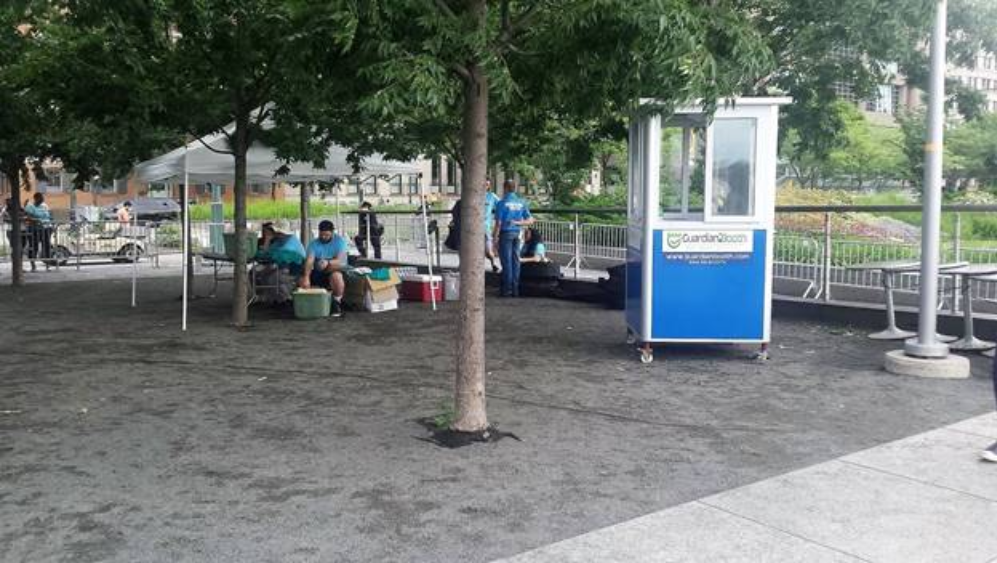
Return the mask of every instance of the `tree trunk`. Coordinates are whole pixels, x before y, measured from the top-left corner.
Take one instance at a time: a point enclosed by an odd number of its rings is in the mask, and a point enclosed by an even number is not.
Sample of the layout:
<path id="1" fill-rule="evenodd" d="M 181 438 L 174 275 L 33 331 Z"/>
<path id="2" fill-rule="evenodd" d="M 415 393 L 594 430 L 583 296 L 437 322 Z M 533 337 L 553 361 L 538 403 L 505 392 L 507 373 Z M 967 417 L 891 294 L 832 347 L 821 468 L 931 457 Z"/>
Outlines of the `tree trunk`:
<path id="1" fill-rule="evenodd" d="M 299 212 L 300 220 L 300 234 L 302 244 L 307 246 L 310 240 L 311 233 L 309 213 L 310 209 L 310 199 L 312 183 L 303 183 L 300 187 L 300 208 Z"/>
<path id="2" fill-rule="evenodd" d="M 20 287 L 24 284 L 23 267 L 23 259 L 22 232 L 23 231 L 21 205 L 21 188 L 19 172 L 15 170 L 5 174 L 11 187 L 11 206 L 8 210 L 11 220 L 11 237 L 10 241 L 11 246 L 12 274 L 11 282 L 13 287 Z"/>
<path id="3" fill-rule="evenodd" d="M 455 383 L 455 419 L 451 429 L 463 432 L 481 432 L 488 428 L 485 392 L 485 276 L 483 259 L 485 183 L 487 169 L 489 84 L 484 68 L 475 62 L 466 66 L 470 76 L 464 80 L 464 105 L 462 135 L 464 170 L 461 193 L 461 230 L 460 261 L 461 291 L 458 325 L 457 369 Z M 469 0 L 468 9 L 479 25 L 483 26 L 487 15 L 485 0 Z"/>
<path id="4" fill-rule="evenodd" d="M 232 308 L 232 321 L 235 327 L 242 328 L 248 326 L 248 294 L 247 259 L 245 242 L 247 229 L 246 222 L 247 218 L 246 195 L 247 164 L 249 115 L 237 116 L 233 151 L 235 161 L 234 206 L 234 225 L 236 245 L 234 256 L 233 297 Z"/>

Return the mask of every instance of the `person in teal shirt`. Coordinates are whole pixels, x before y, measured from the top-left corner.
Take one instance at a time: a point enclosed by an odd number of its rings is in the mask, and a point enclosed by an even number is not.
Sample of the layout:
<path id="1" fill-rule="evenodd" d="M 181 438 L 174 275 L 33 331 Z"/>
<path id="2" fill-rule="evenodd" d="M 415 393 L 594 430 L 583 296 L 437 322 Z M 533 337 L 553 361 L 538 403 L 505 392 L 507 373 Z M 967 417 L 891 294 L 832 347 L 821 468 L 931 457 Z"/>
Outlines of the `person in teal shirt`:
<path id="1" fill-rule="evenodd" d="M 500 296 L 507 297 L 519 297 L 520 258 L 519 253 L 519 239 L 522 228 L 532 225 L 534 221 L 525 201 L 516 194 L 517 187 L 514 181 L 506 180 L 503 187 L 505 193 L 503 199 L 496 205 L 493 235 L 498 241 L 498 252 L 502 267 L 502 279 Z"/>
<path id="2" fill-rule="evenodd" d="M 525 231 L 524 242 L 520 257 L 520 263 L 547 262 L 546 252 L 546 248 L 540 231 L 535 227 L 530 227 Z"/>
<path id="3" fill-rule="evenodd" d="M 328 290 L 333 294 L 332 315 L 336 317 L 342 316 L 342 300 L 345 289 L 345 280 L 343 274 L 348 265 L 347 259 L 348 243 L 346 239 L 336 233 L 333 223 L 327 220 L 322 220 L 319 225 L 319 236 L 310 242 L 307 248 L 304 273 L 301 279 L 301 287 L 307 289 L 314 285 Z"/>
<path id="4" fill-rule="evenodd" d="M 52 215 L 44 199 L 44 195 L 36 192 L 33 196 L 33 201 L 24 206 L 24 212 L 28 220 L 28 255 L 32 272 L 37 270 L 35 260 L 40 258 L 48 270 L 50 266 L 52 229 Z"/>
<path id="5" fill-rule="evenodd" d="M 493 232 L 496 206 L 500 200 L 496 194 L 492 190 L 492 185 L 490 180 L 486 180 L 485 186 L 486 190 L 485 205 L 485 217 L 484 221 L 485 231 L 485 251 L 486 257 L 489 261 L 493 272 L 498 272 L 495 262 L 496 257 L 494 250 L 495 242 L 493 236 Z"/>
<path id="6" fill-rule="evenodd" d="M 32 202 L 27 204 L 24 209 L 25 213 L 33 223 L 44 225 L 49 225 L 52 221 L 52 215 L 47 205 L 44 200 L 44 195 L 40 193 L 35 193 Z"/>

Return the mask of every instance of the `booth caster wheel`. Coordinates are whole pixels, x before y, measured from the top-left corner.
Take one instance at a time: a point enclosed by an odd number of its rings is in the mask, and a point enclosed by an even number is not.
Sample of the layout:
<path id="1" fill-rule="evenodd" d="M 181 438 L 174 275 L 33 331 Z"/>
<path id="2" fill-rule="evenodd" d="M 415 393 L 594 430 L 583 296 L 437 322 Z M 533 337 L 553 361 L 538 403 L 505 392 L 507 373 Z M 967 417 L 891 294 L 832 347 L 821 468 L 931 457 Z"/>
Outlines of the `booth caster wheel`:
<path id="1" fill-rule="evenodd" d="M 653 352 L 651 348 L 648 346 L 641 349 L 641 357 L 640 361 L 644 364 L 649 364 L 653 362 L 654 358 Z"/>
<path id="2" fill-rule="evenodd" d="M 769 349 L 767 344 L 763 344 L 758 351 L 754 354 L 753 359 L 760 362 L 764 362 L 769 360 L 770 356 Z"/>

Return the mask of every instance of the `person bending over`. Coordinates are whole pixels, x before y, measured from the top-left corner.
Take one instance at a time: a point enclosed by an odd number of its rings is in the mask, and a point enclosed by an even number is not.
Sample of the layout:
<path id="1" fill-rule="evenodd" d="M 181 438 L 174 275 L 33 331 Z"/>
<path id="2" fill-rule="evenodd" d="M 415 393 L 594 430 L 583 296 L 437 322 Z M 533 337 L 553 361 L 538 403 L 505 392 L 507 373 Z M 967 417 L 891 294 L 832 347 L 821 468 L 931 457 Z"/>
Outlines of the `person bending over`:
<path id="1" fill-rule="evenodd" d="M 331 292 L 333 297 L 332 310 L 332 316 L 337 317 L 342 316 L 342 298 L 344 294 L 345 286 L 343 271 L 347 266 L 347 256 L 348 244 L 346 239 L 335 232 L 333 222 L 324 219 L 319 225 L 319 236 L 310 242 L 307 248 L 304 272 L 300 283 L 301 287 L 306 289 L 316 286 L 324 288 Z"/>

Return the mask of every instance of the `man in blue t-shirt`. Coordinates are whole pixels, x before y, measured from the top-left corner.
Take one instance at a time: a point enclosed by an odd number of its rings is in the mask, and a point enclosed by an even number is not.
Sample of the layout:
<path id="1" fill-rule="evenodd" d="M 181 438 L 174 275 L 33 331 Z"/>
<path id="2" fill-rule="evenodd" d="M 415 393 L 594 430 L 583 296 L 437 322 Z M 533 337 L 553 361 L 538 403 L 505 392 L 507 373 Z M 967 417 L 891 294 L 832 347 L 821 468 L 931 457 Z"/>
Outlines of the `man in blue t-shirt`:
<path id="1" fill-rule="evenodd" d="M 495 211 L 495 224 L 493 230 L 493 236 L 498 242 L 498 252 L 502 267 L 502 279 L 500 296 L 507 297 L 519 297 L 520 260 L 519 255 L 519 241 L 522 228 L 533 224 L 534 220 L 530 213 L 525 201 L 516 195 L 517 185 L 511 180 L 506 180 L 504 184 L 504 198 L 497 203 Z"/>
<path id="2" fill-rule="evenodd" d="M 486 180 L 485 185 L 486 192 L 485 203 L 485 216 L 484 220 L 485 232 L 485 254 L 490 263 L 493 272 L 497 272 L 495 261 L 496 256 L 494 250 L 495 242 L 493 238 L 493 233 L 495 213 L 496 206 L 500 200 L 496 194 L 491 190 L 492 185 L 490 180 Z"/>
<path id="3" fill-rule="evenodd" d="M 322 220 L 319 225 L 319 236 L 310 242 L 307 248 L 304 273 L 300 284 L 302 288 L 308 289 L 314 285 L 331 291 L 333 296 L 332 315 L 338 317 L 342 315 L 342 307 L 341 303 L 345 288 L 345 283 L 342 271 L 347 267 L 347 256 L 348 244 L 345 238 L 335 233 L 334 224 L 328 220 Z"/>

